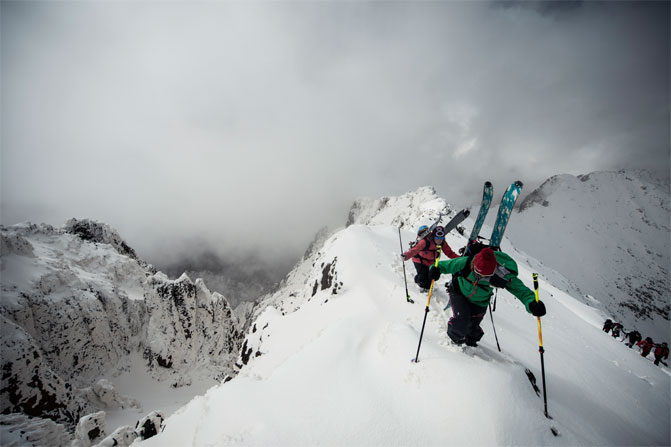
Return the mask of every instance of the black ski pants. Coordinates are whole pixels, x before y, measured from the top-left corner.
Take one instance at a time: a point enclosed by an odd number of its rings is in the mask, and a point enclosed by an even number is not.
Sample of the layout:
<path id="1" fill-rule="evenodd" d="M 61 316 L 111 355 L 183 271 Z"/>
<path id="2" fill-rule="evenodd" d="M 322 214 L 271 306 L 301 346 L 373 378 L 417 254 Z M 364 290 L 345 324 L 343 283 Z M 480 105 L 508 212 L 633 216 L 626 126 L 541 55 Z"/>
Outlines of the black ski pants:
<path id="1" fill-rule="evenodd" d="M 414 278 L 415 283 L 416 283 L 422 288 L 429 289 L 431 284 L 431 280 L 430 280 L 428 275 L 430 266 L 428 266 L 418 263 L 413 262 L 417 273 Z"/>
<path id="2" fill-rule="evenodd" d="M 484 334 L 480 324 L 486 313 L 487 308 L 476 305 L 472 303 L 459 291 L 457 286 L 450 282 L 447 289 L 449 294 L 453 316 L 449 319 L 447 333 L 451 340 L 459 344 L 466 342 L 470 343 L 474 343 L 480 340 Z"/>

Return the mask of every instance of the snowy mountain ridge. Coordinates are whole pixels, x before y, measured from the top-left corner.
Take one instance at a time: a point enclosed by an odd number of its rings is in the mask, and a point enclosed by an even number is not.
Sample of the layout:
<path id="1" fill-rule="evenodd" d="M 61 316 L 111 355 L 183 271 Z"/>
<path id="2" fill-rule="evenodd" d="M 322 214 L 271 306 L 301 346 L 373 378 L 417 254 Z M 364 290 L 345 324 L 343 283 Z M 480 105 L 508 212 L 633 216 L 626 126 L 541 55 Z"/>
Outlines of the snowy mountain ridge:
<path id="1" fill-rule="evenodd" d="M 414 191 L 395 197 L 383 197 L 378 199 L 362 198 L 355 200 L 349 212 L 346 227 L 354 224 L 367 225 L 376 225 L 383 224 L 397 226 L 403 228 L 407 226 L 416 227 L 419 223 L 430 224 L 441 215 L 453 214 L 453 207 L 443 199 L 437 196 L 435 189 L 430 186 L 423 186 Z"/>
<path id="2" fill-rule="evenodd" d="M 528 382 L 523 369 L 530 368 L 540 382 L 536 320 L 507 292 L 499 291 L 494 319 L 503 353 L 498 353 L 492 327 L 484 320 L 485 336 L 478 350 L 464 351 L 448 344 L 445 332 L 449 312 L 443 276 L 436 284 L 418 364 L 413 364 L 426 298 L 412 282 L 414 270 L 410 262 L 405 264 L 414 305 L 406 303 L 399 243 L 399 226 L 405 248 L 414 237 L 418 225 L 432 223 L 441 212 L 447 221 L 455 211 L 428 186 L 400 196 L 357 200 L 352 206 L 345 229 L 333 232 L 321 230 L 303 257 L 282 283 L 253 309 L 246 309 L 249 320 L 237 322 L 224 298 L 185 276 L 173 281 L 108 243 L 82 239 L 61 229 L 30 225 L 2 228 L 3 303 L 0 309 L 3 333 L 2 353 L 13 356 L 12 372 L 3 376 L 3 389 L 23 390 L 22 403 L 46 395 L 42 390 L 27 395 L 28 381 L 6 385 L 6 377 L 18 378 L 32 374 L 30 353 L 38 352 L 40 368 L 50 368 L 55 349 L 45 353 L 31 332 L 13 321 L 34 303 L 79 302 L 74 310 L 65 306 L 65 315 L 94 314 L 90 309 L 100 293 L 107 308 L 122 309 L 108 321 L 128 322 L 123 346 L 114 345 L 122 376 L 108 375 L 111 382 L 137 382 L 138 394 L 103 396 L 108 385 L 92 371 L 101 366 L 87 357 L 111 356 L 105 352 L 89 354 L 82 343 L 88 378 L 67 390 L 68 381 L 52 371 L 36 370 L 42 380 L 57 376 L 66 396 L 56 393 L 56 402 L 77 402 L 69 414 L 88 414 L 94 401 L 107 401 L 108 417 L 114 406 L 133 405 L 133 398 L 157 391 L 143 378 L 151 375 L 164 383 L 183 384 L 217 372 L 220 383 L 167 418 L 163 434 L 136 445 L 440 445 L 457 444 L 596 445 L 669 444 L 669 369 L 659 368 L 599 329 L 607 314 L 583 303 L 592 304 L 569 279 L 504 239 L 503 248 L 519 263 L 521 279 L 531 287 L 531 271 L 541 272 L 541 297 L 549 308 L 543 324 L 550 411 L 562 435 L 555 439 L 542 412 L 542 403 Z M 82 336 L 109 343 L 106 315 L 97 315 L 86 324 L 65 325 L 93 327 Z M 17 413 L 0 417 L 0 437 L 9 420 L 26 427 Z M 455 251 L 466 243 L 455 230 L 446 239 Z M 47 428 L 54 439 L 65 439 L 62 425 Z M 161 389 L 160 393 L 176 396 L 188 387 Z M 46 413 L 46 417 L 70 421 L 75 417 Z M 5 342 L 5 332 L 12 344 L 29 343 L 19 351 Z M 82 283 L 89 293 L 76 292 L 77 300 L 70 296 Z M 58 312 L 39 320 L 63 320 Z M 523 220 L 515 213 L 510 229 Z M 60 337 L 52 346 L 69 343 Z M 28 290 L 29 302 L 19 291 Z M 31 423 L 33 433 L 42 429 Z M 463 223 L 470 229 L 472 218 Z"/>
<path id="3" fill-rule="evenodd" d="M 238 355 L 241 325 L 224 297 L 210 292 L 200 278 L 194 282 L 185 275 L 173 281 L 135 256 L 135 252 L 107 225 L 87 220 L 72 219 L 59 229 L 46 225 L 22 224 L 1 228 L 1 244 L 2 300 L 0 304 L 0 324 L 3 336 L 0 344 L 3 374 L 0 395 L 0 413 L 19 413 L 38 418 L 49 418 L 72 429 L 80 417 L 97 409 L 112 410 L 126 406 L 140 406 L 134 396 L 124 396 L 109 388 L 107 380 L 130 371 L 139 371 L 157 381 L 177 387 L 208 379 L 211 384 L 233 372 L 233 364 Z"/>
<path id="4" fill-rule="evenodd" d="M 554 419 L 551 423 L 543 415 L 543 404 L 530 385 L 524 371 L 528 367 L 540 381 L 537 322 L 511 294 L 499 290 L 494 318 L 503 353 L 498 352 L 492 326 L 483 321 L 485 336 L 477 350 L 463 350 L 449 344 L 445 333 L 449 312 L 443 276 L 435 286 L 418 363 L 411 363 L 417 349 L 426 296 L 410 281 L 410 293 L 419 304 L 406 303 L 397 227 L 403 224 L 402 237 L 406 244 L 415 237 L 415 225 L 434 218 L 446 205 L 443 200 L 432 196 L 409 208 L 405 197 L 355 203 L 348 227 L 330 236 L 320 249 L 306 256 L 289 275 L 280 289 L 262 300 L 244 342 L 235 378 L 194 399 L 167 420 L 163 433 L 138 445 L 152 446 L 179 445 L 352 445 L 356 446 L 455 445 L 663 445 L 669 443 L 669 373 L 601 331 L 604 314 L 563 292 L 541 271 L 540 295 L 549 310 L 543 324 L 549 410 Z M 512 248 L 508 251 L 519 262 L 520 278 L 530 287 L 532 270 L 521 254 Z M 465 238 L 453 231 L 446 239 L 455 250 L 465 244 Z M 555 438 L 549 429 L 552 422 L 562 434 Z"/>
<path id="5" fill-rule="evenodd" d="M 669 267 L 671 260 L 671 202 L 668 183 L 655 178 L 645 171 L 618 171 L 614 172 L 597 172 L 582 176 L 562 175 L 552 177 L 525 198 L 520 207 L 520 214 L 515 214 L 507 235 L 515 247 L 538 259 L 542 259 L 544 264 L 560 272 L 578 286 L 584 296 L 590 295 L 597 301 L 585 300 L 600 308 L 616 321 L 621 321 L 629 331 L 635 328 L 656 340 L 667 340 L 669 333 L 669 313 L 671 309 L 671 284 Z"/>

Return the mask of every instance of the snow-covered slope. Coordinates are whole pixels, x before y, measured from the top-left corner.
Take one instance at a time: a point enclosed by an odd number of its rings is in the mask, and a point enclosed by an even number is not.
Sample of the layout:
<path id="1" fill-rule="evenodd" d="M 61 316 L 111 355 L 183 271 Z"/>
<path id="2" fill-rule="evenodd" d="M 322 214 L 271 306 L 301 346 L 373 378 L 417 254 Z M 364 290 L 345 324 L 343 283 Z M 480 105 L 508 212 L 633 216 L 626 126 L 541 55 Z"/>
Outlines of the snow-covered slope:
<path id="1" fill-rule="evenodd" d="M 526 252 L 572 280 L 581 290 L 584 295 L 590 295 L 600 302 L 599 307 L 615 320 L 622 322 L 627 330 L 636 328 L 645 336 L 651 336 L 656 342 L 669 341 L 669 314 L 671 307 L 670 256 L 671 252 L 671 205 L 668 182 L 658 181 L 645 171 L 621 171 L 617 172 L 597 172 L 582 176 L 563 175 L 552 177 L 527 197 L 521 205 L 519 214 L 515 214 L 507 235 L 515 247 Z"/>
<path id="2" fill-rule="evenodd" d="M 33 417 L 50 418 L 73 429 L 80 417 L 97 408 L 108 410 L 136 404 L 135 396 L 109 396 L 116 393 L 101 378 L 110 379 L 135 367 L 140 358 L 143 372 L 157 381 L 178 387 L 206 377 L 213 383 L 233 372 L 233 364 L 238 355 L 241 335 L 238 321 L 224 297 L 210 292 L 201 280 L 193 282 L 185 275 L 173 282 L 136 257 L 134 252 L 113 229 L 106 225 L 86 220 L 70 220 L 61 230 L 45 225 L 24 224 L 1 228 L 2 255 L 0 261 L 2 296 L 0 303 L 1 348 L 3 377 L 0 392 L 0 413 L 22 413 Z"/>
<path id="3" fill-rule="evenodd" d="M 600 330 L 604 315 L 558 289 L 541 273 L 540 295 L 547 305 L 548 315 L 542 319 L 549 411 L 554 421 L 544 418 L 542 399 L 533 391 L 524 370 L 529 367 L 540 381 L 537 320 L 525 312 L 521 303 L 504 291 L 499 292 L 494 320 L 503 353 L 498 353 L 489 317 L 482 325 L 486 333 L 479 348 L 465 351 L 447 344 L 446 325 L 451 312 L 443 310 L 447 299 L 443 277 L 436 286 L 417 363 L 410 362 L 416 355 L 426 299 L 413 284 L 408 284 L 416 304 L 406 303 L 397 227 L 403 224 L 402 238 L 407 242 L 413 239 L 417 215 L 435 216 L 445 204 L 440 199 L 427 206 L 425 200 L 410 206 L 403 200 L 387 200 L 385 206 L 361 207 L 346 229 L 337 232 L 292 271 L 280 290 L 265 299 L 254 323 L 250 326 L 240 360 L 241 371 L 234 379 L 210 389 L 168 418 L 163 433 L 138 445 L 148 446 L 265 445 L 279 446 L 308 445 L 400 446 L 417 445 L 669 445 L 670 374 Z M 520 261 L 520 278 L 531 287 L 531 267 Z M 464 237 L 451 233 L 446 240 L 455 249 L 465 244 Z M 551 423 L 562 433 L 555 438 L 550 430 Z M 356 223 L 359 218 L 372 225 Z"/>

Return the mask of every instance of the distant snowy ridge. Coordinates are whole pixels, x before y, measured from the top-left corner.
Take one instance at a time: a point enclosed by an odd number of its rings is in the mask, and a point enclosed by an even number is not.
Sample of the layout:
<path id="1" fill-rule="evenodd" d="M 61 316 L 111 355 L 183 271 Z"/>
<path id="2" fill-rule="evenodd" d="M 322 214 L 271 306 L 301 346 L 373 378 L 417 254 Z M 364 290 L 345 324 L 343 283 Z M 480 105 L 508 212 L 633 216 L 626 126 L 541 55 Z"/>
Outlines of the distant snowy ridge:
<path id="1" fill-rule="evenodd" d="M 617 171 L 613 172 L 596 172 L 581 176 L 561 175 L 552 177 L 527 196 L 520 206 L 520 213 L 513 216 L 507 235 L 515 247 L 533 256 L 570 279 L 586 294 L 593 296 L 600 304 L 590 301 L 630 330 L 635 328 L 659 341 L 669 341 L 669 313 L 671 309 L 670 257 L 671 247 L 671 202 L 668 182 L 656 178 L 646 171 Z"/>
<path id="2" fill-rule="evenodd" d="M 379 199 L 363 198 L 357 199 L 352 205 L 348 215 L 346 227 L 354 224 L 371 225 L 393 225 L 399 227 L 416 227 L 420 224 L 431 224 L 441 215 L 446 216 L 454 212 L 454 208 L 443 199 L 438 197 L 434 187 L 427 186 L 419 188 L 415 191 L 394 197 L 383 197 Z M 449 220 L 444 217 L 443 224 Z"/>
<path id="3" fill-rule="evenodd" d="M 157 380 L 180 386 L 189 384 L 193 377 L 207 376 L 220 379 L 234 372 L 233 365 L 240 347 L 240 325 L 226 299 L 218 293 L 211 293 L 201 280 L 193 281 L 185 275 L 177 280 L 171 280 L 136 257 L 135 253 L 112 228 L 98 222 L 72 219 L 61 230 L 45 225 L 23 224 L 1 228 L 1 246 L 2 300 L 0 304 L 0 321 L 3 336 L 0 344 L 3 376 L 0 391 L 0 413 L 23 413 L 30 416 L 48 418 L 72 428 L 83 415 L 102 405 L 122 405 L 123 396 L 110 400 L 95 393 L 105 393 L 105 386 L 96 385 L 102 375 L 114 374 L 129 369 L 133 353 L 142 354 L 148 372 Z"/>

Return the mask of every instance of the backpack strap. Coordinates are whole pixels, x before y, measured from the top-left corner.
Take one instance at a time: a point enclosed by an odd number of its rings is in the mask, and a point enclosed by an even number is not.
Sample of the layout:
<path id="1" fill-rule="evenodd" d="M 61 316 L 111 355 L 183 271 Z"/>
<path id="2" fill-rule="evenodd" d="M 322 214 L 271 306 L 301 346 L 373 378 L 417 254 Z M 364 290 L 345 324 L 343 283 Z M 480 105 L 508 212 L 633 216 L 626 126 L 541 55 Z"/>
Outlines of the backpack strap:
<path id="1" fill-rule="evenodd" d="M 417 253 L 414 257 L 415 257 L 422 260 L 428 260 L 433 262 L 435 259 L 426 258 L 422 257 L 419 253 L 422 251 L 433 251 L 429 249 L 431 243 L 429 242 L 428 235 L 424 238 L 418 241 L 417 244 L 421 243 L 423 240 L 425 244 L 424 248 Z"/>

